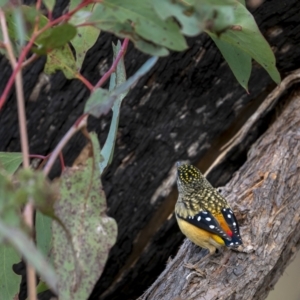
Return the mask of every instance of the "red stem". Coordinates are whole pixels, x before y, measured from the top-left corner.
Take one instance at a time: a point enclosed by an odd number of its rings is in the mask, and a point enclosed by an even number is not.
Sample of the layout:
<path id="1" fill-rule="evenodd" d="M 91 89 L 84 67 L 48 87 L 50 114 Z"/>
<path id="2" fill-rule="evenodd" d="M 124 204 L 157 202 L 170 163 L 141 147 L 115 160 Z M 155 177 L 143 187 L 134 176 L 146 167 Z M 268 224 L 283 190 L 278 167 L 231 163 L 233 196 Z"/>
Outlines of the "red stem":
<path id="1" fill-rule="evenodd" d="M 61 171 L 63 172 L 65 169 L 65 165 L 63 155 L 61 151 L 59 155 L 61 166 Z"/>
<path id="2" fill-rule="evenodd" d="M 76 75 L 77 79 L 78 79 L 84 83 L 88 89 L 92 92 L 94 88 L 94 86 L 83 76 L 79 73 Z"/>
<path id="3" fill-rule="evenodd" d="M 127 38 L 125 38 L 122 45 L 120 50 L 116 58 L 111 67 L 102 77 L 95 86 L 94 89 L 101 87 L 115 70 L 118 64 L 118 63 L 122 57 L 125 53 L 126 52 L 129 41 L 129 39 Z"/>
<path id="4" fill-rule="evenodd" d="M 57 24 L 70 19 L 74 13 L 75 13 L 83 7 L 93 2 L 94 1 L 89 0 L 85 1 L 84 1 L 71 11 L 60 17 L 52 21 L 50 21 L 41 29 L 33 34 L 30 39 L 28 43 L 23 49 L 20 55 L 15 68 L 14 68 L 12 73 L 8 81 L 0 99 L 0 110 L 1 110 L 4 104 L 15 80 L 15 78 L 17 74 L 22 67 L 22 64 L 24 60 L 29 52 L 37 37 L 42 33 L 51 27 Z"/>
<path id="5" fill-rule="evenodd" d="M 44 160 L 47 159 L 48 156 L 41 155 L 35 154 L 30 154 L 29 157 L 32 158 L 36 158 Z"/>

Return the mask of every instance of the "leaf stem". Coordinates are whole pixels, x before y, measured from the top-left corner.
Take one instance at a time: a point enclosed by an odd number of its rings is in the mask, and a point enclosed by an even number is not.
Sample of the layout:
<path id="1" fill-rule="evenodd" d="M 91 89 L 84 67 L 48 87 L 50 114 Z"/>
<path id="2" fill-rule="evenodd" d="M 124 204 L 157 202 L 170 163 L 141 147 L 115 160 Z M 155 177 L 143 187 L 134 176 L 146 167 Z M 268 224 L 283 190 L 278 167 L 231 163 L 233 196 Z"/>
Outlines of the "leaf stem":
<path id="1" fill-rule="evenodd" d="M 20 132 L 21 146 L 23 158 L 23 168 L 29 168 L 29 153 L 28 138 L 26 124 L 25 102 L 24 98 L 22 76 L 21 72 L 16 72 L 15 79 L 17 97 L 18 115 Z M 13 49 L 9 38 L 5 15 L 2 9 L 0 9 L 0 19 L 4 42 L 12 68 L 16 70 L 17 62 L 14 56 Z M 27 263 L 27 283 L 29 295 L 29 300 L 36 300 L 36 281 L 35 270 L 31 265 Z M 33 220 L 34 208 L 31 200 L 25 206 L 23 213 L 24 220 L 30 229 L 34 228 Z"/>
<path id="2" fill-rule="evenodd" d="M 74 134 L 83 128 L 87 126 L 87 121 L 88 115 L 86 114 L 85 113 L 84 117 L 78 117 L 81 119 L 79 123 L 77 120 L 74 124 L 68 131 L 60 141 L 54 150 L 51 154 L 43 170 L 44 174 L 47 176 L 49 173 L 56 159 L 60 154 L 62 150 L 64 147 L 73 136 Z"/>
<path id="3" fill-rule="evenodd" d="M 38 58 L 38 55 L 36 54 L 32 54 L 34 55 L 30 55 L 32 56 L 26 60 L 22 63 L 22 69 L 30 64 Z"/>
<path id="4" fill-rule="evenodd" d="M 122 57 L 125 53 L 127 49 L 129 41 L 129 39 L 127 38 L 125 38 L 122 45 L 120 50 L 110 69 L 105 73 L 95 86 L 94 89 L 94 90 L 102 86 L 105 82 L 115 70 L 118 64 L 118 63 Z"/>
<path id="5" fill-rule="evenodd" d="M 79 73 L 77 75 L 76 73 L 76 78 L 78 79 L 83 83 L 84 83 L 87 88 L 92 92 L 94 88 L 94 86 L 83 76 Z"/>

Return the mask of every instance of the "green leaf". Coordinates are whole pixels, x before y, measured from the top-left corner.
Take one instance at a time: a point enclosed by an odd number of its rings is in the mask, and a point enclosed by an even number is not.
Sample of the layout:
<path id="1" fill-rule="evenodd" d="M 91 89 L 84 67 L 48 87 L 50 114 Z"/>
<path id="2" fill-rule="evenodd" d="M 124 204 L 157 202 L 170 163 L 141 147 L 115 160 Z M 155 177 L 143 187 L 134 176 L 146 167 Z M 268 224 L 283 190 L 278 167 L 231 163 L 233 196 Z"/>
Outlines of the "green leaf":
<path id="1" fill-rule="evenodd" d="M 26 39 L 26 28 L 24 20 L 24 17 L 22 12 L 21 7 L 16 7 L 13 11 L 13 16 L 15 24 L 15 29 L 17 37 L 18 42 L 18 46 L 20 49 L 24 46 Z"/>
<path id="2" fill-rule="evenodd" d="M 236 3 L 235 11 L 235 15 L 236 23 L 231 28 L 218 36 L 210 31 L 210 36 L 221 41 L 230 45 L 237 48 L 258 62 L 268 72 L 271 77 L 276 83 L 280 83 L 280 75 L 276 67 L 276 62 L 275 57 L 269 45 L 259 30 L 251 13 L 240 3 Z"/>
<path id="3" fill-rule="evenodd" d="M 87 100 L 84 111 L 86 113 L 88 113 L 94 116 L 99 117 L 103 114 L 107 114 L 111 108 L 113 104 L 113 101 L 115 101 L 116 97 L 112 100 L 109 102 L 108 100 L 110 95 L 109 91 L 101 88 L 99 88 L 93 92 L 88 100 Z M 96 110 L 98 111 L 96 113 L 95 109 Z"/>
<path id="4" fill-rule="evenodd" d="M 12 180 L 12 177 L 8 175 L 0 169 L 0 219 L 10 225 L 15 226 L 23 226 L 21 215 L 21 206 L 27 201 L 26 197 L 22 197 L 22 199 L 20 202 L 20 193 L 16 189 Z"/>
<path id="5" fill-rule="evenodd" d="M 132 25 L 128 23 L 118 23 L 114 25 L 113 29 L 112 30 L 111 26 L 106 27 L 105 24 L 102 24 L 101 29 L 109 31 L 122 38 L 129 38 L 134 44 L 136 48 L 143 52 L 153 56 L 165 56 L 169 54 L 169 51 L 164 47 L 155 44 L 150 41 L 148 41 L 144 39 L 137 34 L 136 33 L 132 27 Z"/>
<path id="6" fill-rule="evenodd" d="M 60 196 L 55 205 L 56 214 L 63 223 L 71 235 L 76 255 L 74 256 L 68 239 L 65 231 L 55 220 L 53 223 L 53 256 L 56 269 L 58 273 L 59 291 L 59 298 L 77 300 L 87 299 L 103 270 L 110 249 L 116 240 L 117 232 L 116 221 L 106 215 L 106 201 L 101 182 L 99 169 L 100 157 L 100 149 L 96 134 L 92 132 L 91 136 L 93 148 L 94 158 L 89 158 L 86 165 L 74 168 L 67 168 L 61 176 L 61 181 L 59 189 Z M 79 269 L 76 268 L 76 259 L 79 264 Z"/>
<path id="7" fill-rule="evenodd" d="M 40 281 L 36 288 L 36 290 L 37 294 L 41 293 L 47 290 L 49 290 L 49 288 L 45 282 L 44 281 Z"/>
<path id="8" fill-rule="evenodd" d="M 100 162 L 100 173 L 102 174 L 107 165 L 111 163 L 113 155 L 118 127 L 120 111 L 121 104 L 123 100 L 127 94 L 127 92 L 119 95 L 116 100 L 112 108 L 113 114 L 108 135 L 106 141 L 102 150 L 101 149 L 101 154 L 104 160 Z M 118 64 L 115 72 L 111 76 L 110 81 L 110 85 L 109 90 L 112 91 L 118 86 L 126 81 L 126 72 L 123 57 L 122 57 Z M 113 46 L 114 58 L 115 60 L 121 48 L 121 44 L 119 40 L 117 46 Z"/>
<path id="9" fill-rule="evenodd" d="M 17 263 L 21 260 L 20 255 L 16 252 L 14 248 L 8 245 L 0 244 L 0 267 L 1 265 L 0 272 L 0 294 L 3 299 L 14 299 L 14 297 L 19 291 L 19 287 L 21 279 L 15 272 L 13 272 L 12 266 Z"/>
<path id="10" fill-rule="evenodd" d="M 251 56 L 237 48 L 217 38 L 213 35 L 208 32 L 208 33 L 216 44 L 235 76 L 240 85 L 248 92 L 248 82 L 250 78 L 252 66 L 251 61 Z"/>
<path id="11" fill-rule="evenodd" d="M 44 257 L 50 257 L 50 253 L 52 242 L 52 227 L 51 229 L 52 220 L 51 218 L 45 215 L 38 211 L 36 213 L 36 221 L 35 225 L 36 229 L 36 236 L 37 246 L 39 250 L 43 253 Z"/>
<path id="12" fill-rule="evenodd" d="M 100 29 L 90 26 L 86 26 L 82 27 L 78 27 L 76 36 L 73 38 L 71 42 L 76 52 L 76 66 L 78 71 L 80 71 L 83 62 L 86 54 L 89 49 L 94 45 L 100 33 Z"/>
<path id="13" fill-rule="evenodd" d="M 181 26 L 181 32 L 186 35 L 190 36 L 194 36 L 198 34 L 202 31 L 204 26 L 199 18 L 198 19 L 197 13 L 192 6 L 182 1 L 162 0 L 152 0 L 153 7 L 161 19 L 165 20 L 170 17 L 173 16 L 180 22 Z"/>
<path id="14" fill-rule="evenodd" d="M 56 2 L 55 0 L 43 0 L 43 4 L 44 3 L 48 10 L 48 11 L 52 12 Z"/>
<path id="15" fill-rule="evenodd" d="M 218 32 L 225 29 L 234 22 L 234 11 L 233 11 L 235 2 L 231 0 L 217 1 L 213 1 L 201 0 L 188 2 L 179 0 L 153 0 L 152 2 L 157 14 L 164 20 L 166 20 L 171 17 L 175 17 L 180 22 L 182 33 L 189 36 L 195 36 L 207 28 L 208 28 L 214 32 Z"/>
<path id="16" fill-rule="evenodd" d="M 150 70 L 154 65 L 158 59 L 157 57 L 152 57 L 146 61 L 142 67 L 131 77 L 125 82 L 117 87 L 114 91 L 110 92 L 106 90 L 100 88 L 93 92 L 89 99 L 87 101 L 85 107 L 84 112 L 92 115 L 97 118 L 104 114 L 107 114 L 112 107 L 115 101 L 121 94 L 126 93 L 130 88 L 136 84 L 138 80 Z"/>
<path id="17" fill-rule="evenodd" d="M 80 71 L 83 62 L 86 54 L 89 49 L 94 45 L 101 31 L 97 28 L 92 26 L 81 26 L 77 28 L 77 33 L 71 42 L 76 52 L 76 62 L 77 70 Z M 74 14 L 70 21 L 72 24 L 77 25 L 87 22 L 93 11 L 96 4 L 90 4 Z M 70 11 L 76 7 L 81 3 L 77 0 L 76 1 L 72 0 L 70 3 Z"/>
<path id="18" fill-rule="evenodd" d="M 38 24 L 38 28 L 41 28 L 45 26 L 48 22 L 48 20 L 41 12 L 37 11 L 35 7 L 25 6 L 27 5 L 23 5 L 17 9 L 21 9 L 22 16 L 24 21 L 26 25 L 26 31 L 25 40 L 29 40 L 33 32 L 35 25 L 37 17 L 38 17 L 39 22 Z M 14 16 L 16 8 L 11 8 L 7 10 L 5 14 L 8 28 L 9 35 L 12 40 L 16 42 L 18 41 L 18 35 L 17 31 L 18 25 Z"/>
<path id="19" fill-rule="evenodd" d="M 12 152 L 0 152 L 0 166 L 9 174 L 13 174 L 18 169 L 22 162 L 22 153 Z"/>
<path id="20" fill-rule="evenodd" d="M 95 7 L 90 22 L 94 22 L 98 28 L 112 32 L 121 37 L 127 36 L 135 43 L 138 41 L 143 40 L 144 42 L 143 47 L 148 42 L 161 47 L 167 51 L 167 48 L 172 50 L 181 51 L 187 48 L 186 42 L 180 31 L 178 24 L 170 18 L 164 21 L 157 15 L 152 5 L 151 0 L 146 0 L 142 1 L 136 0 L 129 0 L 125 1 L 121 0 L 104 0 Z M 122 30 L 125 28 L 130 28 L 129 32 Z M 148 54 L 152 49 L 149 49 Z"/>
<path id="21" fill-rule="evenodd" d="M 8 0 L 0 0 L 0 7 L 1 7 L 5 6 L 8 2 Z"/>
<path id="22" fill-rule="evenodd" d="M 56 49 L 66 45 L 70 40 L 74 38 L 77 32 L 77 31 L 76 27 L 70 24 L 66 23 L 65 23 L 52 28 L 50 28 L 43 33 L 38 39 L 37 37 L 36 43 L 39 47 L 37 49 L 33 49 L 33 51 L 39 54 L 45 54 L 50 50 Z"/>
<path id="23" fill-rule="evenodd" d="M 29 169 L 22 169 L 13 177 L 8 175 L 3 171 L 0 172 L 0 241 L 1 243 L 5 242 L 14 247 L 37 271 L 47 283 L 49 287 L 56 289 L 56 284 L 55 273 L 35 247 L 32 241 L 25 233 L 30 232 L 24 223 L 21 214 L 21 209 L 28 200 L 30 198 L 35 200 L 37 205 L 43 208 L 51 205 L 51 199 L 48 197 L 52 192 L 48 190 L 46 178 L 42 173 L 35 172 Z M 3 253 L 6 253 L 7 248 L 2 248 Z M 7 261 L 11 264 L 11 259 Z"/>
<path id="24" fill-rule="evenodd" d="M 76 64 L 75 59 L 69 45 L 67 45 L 57 49 L 55 49 L 49 53 L 48 53 L 47 57 L 47 61 L 45 67 L 44 72 L 49 75 L 53 74 L 56 70 L 60 70 L 63 72 L 67 79 L 69 79 L 76 78 L 77 72 Z"/>
<path id="25" fill-rule="evenodd" d="M 246 1 L 244 0 L 236 0 L 239 2 L 243 5 L 246 6 Z"/>
<path id="26" fill-rule="evenodd" d="M 34 171 L 30 169 L 21 169 L 17 174 L 16 178 L 17 182 L 18 180 L 16 193 L 21 192 L 22 196 L 26 197 L 26 200 L 32 199 L 36 208 L 44 214 L 53 217 L 54 215 L 54 211 L 53 206 L 56 199 L 56 193 L 54 188 L 49 181 L 41 171 Z"/>
<path id="27" fill-rule="evenodd" d="M 81 0 L 70 0 L 69 7 L 69 11 L 70 11 L 77 7 L 81 2 Z"/>
<path id="28" fill-rule="evenodd" d="M 0 218 L 0 236 L 4 237 L 6 241 L 10 244 L 24 257 L 26 261 L 30 263 L 41 276 L 50 288 L 55 292 L 57 292 L 57 281 L 55 273 L 53 269 L 47 262 L 41 254 L 36 248 L 32 241 L 19 229 L 15 227 L 7 225 Z"/>

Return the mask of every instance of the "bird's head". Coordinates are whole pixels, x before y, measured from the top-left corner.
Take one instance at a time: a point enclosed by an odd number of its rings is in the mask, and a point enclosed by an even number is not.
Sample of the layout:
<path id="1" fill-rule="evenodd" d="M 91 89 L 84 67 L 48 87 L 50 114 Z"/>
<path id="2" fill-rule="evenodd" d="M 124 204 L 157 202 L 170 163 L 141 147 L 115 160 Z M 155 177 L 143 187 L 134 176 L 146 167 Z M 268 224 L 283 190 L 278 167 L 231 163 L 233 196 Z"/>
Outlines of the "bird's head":
<path id="1" fill-rule="evenodd" d="M 185 164 L 180 163 L 182 162 L 177 162 L 177 184 L 179 193 L 184 192 L 192 192 L 193 190 L 201 188 L 206 182 L 206 180 L 200 171 L 200 170 L 195 167 L 191 165 Z"/>

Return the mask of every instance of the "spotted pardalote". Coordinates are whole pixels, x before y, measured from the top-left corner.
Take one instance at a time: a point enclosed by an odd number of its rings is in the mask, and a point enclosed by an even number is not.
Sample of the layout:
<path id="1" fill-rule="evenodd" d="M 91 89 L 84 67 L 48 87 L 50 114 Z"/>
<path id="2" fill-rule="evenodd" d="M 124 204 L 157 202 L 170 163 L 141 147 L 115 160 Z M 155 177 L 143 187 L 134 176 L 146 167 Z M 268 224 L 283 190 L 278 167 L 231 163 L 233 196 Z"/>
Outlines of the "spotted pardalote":
<path id="1" fill-rule="evenodd" d="M 225 199 L 206 179 L 197 168 L 191 165 L 183 164 L 179 162 L 177 165 L 177 173 L 178 199 L 175 208 L 175 212 L 179 227 L 185 236 L 198 246 L 208 249 L 212 253 L 223 246 L 232 247 L 237 247 L 242 244 L 238 223 L 232 210 Z"/>

